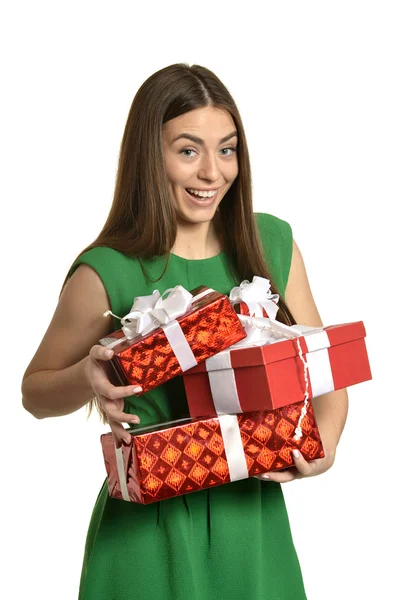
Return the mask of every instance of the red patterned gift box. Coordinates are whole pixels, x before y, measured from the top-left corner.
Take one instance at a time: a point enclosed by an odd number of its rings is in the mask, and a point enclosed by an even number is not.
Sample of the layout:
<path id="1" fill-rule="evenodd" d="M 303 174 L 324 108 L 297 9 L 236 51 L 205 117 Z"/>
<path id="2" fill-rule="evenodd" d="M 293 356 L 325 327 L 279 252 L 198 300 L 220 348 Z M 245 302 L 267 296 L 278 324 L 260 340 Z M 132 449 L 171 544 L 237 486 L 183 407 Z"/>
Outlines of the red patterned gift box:
<path id="1" fill-rule="evenodd" d="M 124 327 L 100 340 L 101 345 L 113 348 L 114 356 L 111 362 L 122 384 L 140 385 L 144 393 L 189 369 L 240 340 L 247 335 L 227 296 L 205 287 L 201 286 L 190 292 L 179 286 L 170 290 L 165 291 L 170 294 L 165 300 L 157 291 L 151 296 L 137 297 L 130 313 L 121 320 Z"/>
<path id="2" fill-rule="evenodd" d="M 272 323 L 272 327 L 283 334 L 295 332 L 297 337 L 263 345 L 245 347 L 249 337 L 237 345 L 243 347 L 224 351 L 184 374 L 185 387 L 191 418 L 229 413 L 238 413 L 259 410 L 272 410 L 304 399 L 306 390 L 309 397 L 314 397 L 371 379 L 371 374 L 365 342 L 365 329 L 362 321 L 320 328 L 290 327 L 268 319 L 259 319 L 255 322 Z"/>
<path id="3" fill-rule="evenodd" d="M 115 498 L 146 504 L 216 486 L 271 471 L 293 466 L 292 450 L 298 447 L 307 461 L 323 457 L 324 453 L 311 404 L 307 401 L 291 405 L 275 411 L 261 411 L 236 415 L 228 415 L 196 421 L 183 420 L 154 427 L 131 430 L 132 442 L 117 449 L 111 433 L 102 435 L 101 440 L 108 479 L 109 495 Z"/>

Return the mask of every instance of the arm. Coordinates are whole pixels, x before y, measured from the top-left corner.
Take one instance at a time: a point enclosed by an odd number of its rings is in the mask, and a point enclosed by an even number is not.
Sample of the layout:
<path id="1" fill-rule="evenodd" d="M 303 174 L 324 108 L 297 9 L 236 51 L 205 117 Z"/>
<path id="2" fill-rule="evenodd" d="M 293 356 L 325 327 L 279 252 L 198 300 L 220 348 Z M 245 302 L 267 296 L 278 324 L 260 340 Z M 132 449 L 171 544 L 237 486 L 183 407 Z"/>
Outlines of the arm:
<path id="1" fill-rule="evenodd" d="M 91 347 L 110 331 L 112 317 L 101 318 L 102 313 L 109 308 L 109 302 L 104 288 L 100 279 L 93 269 L 83 264 L 76 271 L 65 286 L 51 322 L 38 349 L 24 374 L 22 384 L 23 406 L 37 418 L 66 415 L 77 410 L 87 403 L 94 395 L 88 376 L 87 369 L 88 355 Z"/>
<path id="2" fill-rule="evenodd" d="M 99 339 L 106 336 L 113 329 L 112 316 L 103 317 L 103 313 L 110 308 L 110 303 L 101 279 L 91 267 L 83 264 L 79 266 L 66 284 L 51 322 L 38 349 L 24 375 L 22 385 L 23 407 L 38 419 L 69 414 L 79 409 L 96 396 L 100 396 L 103 404 L 112 404 L 109 411 L 104 405 L 112 430 L 119 432 L 120 439 L 123 434 L 123 426 L 111 420 L 137 422 L 137 418 L 123 413 L 123 398 L 139 391 L 133 386 L 112 386 L 106 372 L 107 363 L 102 362 L 110 359 L 113 353 L 98 344 Z"/>
<path id="3" fill-rule="evenodd" d="M 290 471 L 269 473 L 269 479 L 275 481 L 288 481 L 294 478 L 319 474 L 331 467 L 334 461 L 336 449 L 338 443 L 346 421 L 348 409 L 348 397 L 346 389 L 342 389 L 311 399 L 326 456 L 327 457 L 307 463 L 303 457 L 293 458 L 299 472 L 295 474 Z M 298 324 L 316 327 L 324 326 L 321 319 L 312 294 L 302 256 L 297 245 L 294 240 L 291 266 L 285 296 L 286 303 Z"/>
<path id="4" fill-rule="evenodd" d="M 297 245 L 294 240 L 291 267 L 285 295 L 286 302 L 290 309 L 295 319 L 299 324 L 316 327 L 323 326 L 321 319 L 312 294 L 302 256 Z M 319 428 L 323 435 L 323 445 L 328 452 L 334 454 L 346 421 L 348 409 L 348 397 L 346 389 L 342 389 L 311 399 Z"/>

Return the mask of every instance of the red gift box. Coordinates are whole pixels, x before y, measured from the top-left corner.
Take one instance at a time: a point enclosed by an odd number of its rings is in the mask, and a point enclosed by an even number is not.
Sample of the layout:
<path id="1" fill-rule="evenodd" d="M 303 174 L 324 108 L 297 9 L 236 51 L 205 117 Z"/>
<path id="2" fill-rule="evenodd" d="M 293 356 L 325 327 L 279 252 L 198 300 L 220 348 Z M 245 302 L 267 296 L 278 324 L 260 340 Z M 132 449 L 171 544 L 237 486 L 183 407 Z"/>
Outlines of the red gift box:
<path id="1" fill-rule="evenodd" d="M 286 468 L 293 465 L 292 450 L 298 448 L 307 461 L 324 457 L 322 444 L 310 401 L 291 405 L 275 411 L 261 411 L 236 415 L 223 415 L 217 418 L 193 421 L 187 419 L 153 427 L 131 430 L 131 443 L 120 448 L 115 447 L 112 433 L 102 434 L 101 440 L 108 480 L 109 494 L 115 498 L 146 504 L 212 487 L 267 472 Z"/>
<path id="2" fill-rule="evenodd" d="M 190 414 L 194 418 L 229 413 L 238 413 L 259 410 L 271 410 L 300 401 L 306 397 L 314 397 L 371 379 L 371 374 L 365 342 L 365 329 L 362 321 L 352 323 L 312 329 L 300 337 L 263 345 L 227 350 L 184 373 L 184 381 Z M 279 328 L 289 327 L 278 324 Z"/>
<path id="3" fill-rule="evenodd" d="M 112 347 L 114 355 L 111 361 L 121 383 L 142 386 L 142 393 L 147 392 L 237 342 L 247 335 L 227 296 L 221 294 L 204 286 L 192 289 L 193 298 L 187 311 L 177 318 L 165 319 L 165 323 L 160 326 L 156 326 L 148 333 L 136 334 L 134 329 L 130 340 L 126 338 L 126 332 L 123 327 L 99 341 L 103 346 Z M 163 308 L 164 303 L 160 297 L 160 302 L 150 314 L 136 310 L 123 318 L 129 325 L 137 317 L 127 318 L 137 314 L 147 320 L 157 324 L 165 312 Z M 152 296 L 136 298 L 135 303 L 140 300 L 150 302 Z M 189 292 L 180 286 L 176 286 L 171 292 L 179 289 L 190 296 Z"/>

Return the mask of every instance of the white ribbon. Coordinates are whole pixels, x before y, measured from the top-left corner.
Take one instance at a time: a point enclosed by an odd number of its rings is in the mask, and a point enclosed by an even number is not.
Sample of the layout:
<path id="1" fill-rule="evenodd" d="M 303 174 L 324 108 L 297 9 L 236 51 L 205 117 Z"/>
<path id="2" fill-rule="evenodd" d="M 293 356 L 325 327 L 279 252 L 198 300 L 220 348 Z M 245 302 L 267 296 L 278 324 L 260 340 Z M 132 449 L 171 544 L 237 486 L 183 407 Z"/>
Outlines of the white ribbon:
<path id="1" fill-rule="evenodd" d="M 214 291 L 211 287 L 206 289 L 194 296 L 182 286 L 178 285 L 174 288 L 169 288 L 161 295 L 159 291 L 155 290 L 152 295 L 136 297 L 130 312 L 122 318 L 115 315 L 110 311 L 105 311 L 104 316 L 110 314 L 121 320 L 124 336 L 118 339 L 110 338 L 104 338 L 99 342 L 110 349 L 126 340 L 146 335 L 158 327 L 162 328 L 183 372 L 197 365 L 197 362 L 179 324 L 176 319 L 184 314 L 191 308 L 193 303 Z"/>
<path id="2" fill-rule="evenodd" d="M 297 338 L 298 355 L 303 364 L 305 388 L 304 397 L 304 403 L 295 433 L 295 439 L 299 439 L 302 435 L 302 421 L 307 411 L 309 395 L 309 379 L 312 387 L 312 396 L 315 397 L 335 390 L 328 350 L 330 343 L 327 333 L 323 328 L 315 328 L 299 325 L 289 326 L 272 319 L 264 318 L 256 318 L 239 315 L 240 320 L 248 331 L 247 337 L 220 353 L 206 360 L 205 363 L 208 374 L 215 411 L 219 416 L 228 413 L 238 414 L 243 412 L 240 402 L 235 377 L 234 370 L 231 366 L 230 350 L 270 344 Z M 298 337 L 304 336 L 308 350 L 305 361 Z M 257 329 L 251 338 L 251 329 Z"/>
<path id="3" fill-rule="evenodd" d="M 236 414 L 243 412 L 239 399 L 234 371 L 231 364 L 231 353 L 227 350 L 219 353 L 205 360 L 205 364 L 208 374 L 212 397 L 217 415 L 222 415 L 231 413 Z"/>
<path id="4" fill-rule="evenodd" d="M 231 482 L 247 478 L 249 477 L 243 444 L 240 432 L 238 421 L 236 415 L 223 415 L 219 417 L 220 427 L 224 444 L 224 448 L 228 465 L 230 480 Z"/>
<path id="5" fill-rule="evenodd" d="M 247 348 L 255 346 L 261 346 L 292 338 L 296 335 L 300 336 L 305 331 L 313 331 L 313 328 L 302 326 L 289 326 L 267 318 L 257 318 L 244 315 L 237 315 L 246 331 L 247 337 L 221 352 L 205 360 L 215 410 L 217 415 L 222 415 L 231 413 L 236 414 L 244 412 L 240 403 L 234 371 L 231 365 L 231 350 Z"/>
<path id="6" fill-rule="evenodd" d="M 152 295 L 136 297 L 130 312 L 121 319 L 122 329 L 127 339 L 132 339 L 139 334 L 143 336 L 149 333 L 160 326 L 167 324 L 171 321 L 185 314 L 192 304 L 192 294 L 183 287 L 179 285 L 174 288 L 167 289 L 161 296 L 158 290 L 155 290 Z"/>
<path id="7" fill-rule="evenodd" d="M 127 485 L 124 460 L 122 446 L 118 448 L 116 446 L 114 442 L 117 469 L 120 486 L 122 497 L 124 501 L 130 501 Z"/>
<path id="8" fill-rule="evenodd" d="M 233 305 L 243 302 L 247 304 L 250 316 L 263 317 L 263 313 L 262 308 L 266 310 L 268 316 L 273 319 L 277 316 L 278 308 L 277 303 L 280 295 L 271 293 L 270 288 L 270 281 L 264 277 L 254 276 L 252 282 L 245 280 L 238 286 L 233 288 L 230 293 L 230 300 Z"/>
<path id="9" fill-rule="evenodd" d="M 273 327 L 272 323 L 280 323 L 276 321 L 271 322 L 271 319 L 260 317 L 254 317 L 237 314 L 238 317 L 246 332 L 247 336 L 233 345 L 228 349 L 234 349 L 252 346 L 261 346 L 285 339 L 281 336 L 281 332 Z"/>
<path id="10" fill-rule="evenodd" d="M 334 384 L 328 350 L 331 345 L 326 331 L 315 330 L 306 335 L 305 339 L 308 350 L 306 357 L 307 366 L 311 378 L 311 382 L 313 397 L 319 396 L 326 393 L 334 391 Z"/>
<path id="11" fill-rule="evenodd" d="M 186 339 L 179 323 L 175 319 L 171 322 L 161 326 L 170 345 L 183 372 L 184 372 L 192 368 L 198 364 L 189 344 Z"/>
<path id="12" fill-rule="evenodd" d="M 271 343 L 283 341 L 286 339 L 291 339 L 309 333 L 323 331 L 323 328 L 315 328 L 297 324 L 290 326 L 280 322 L 272 318 L 263 318 L 249 317 L 245 315 L 237 315 L 246 330 L 254 329 L 260 331 L 267 343 Z M 239 342 L 234 345 L 238 346 Z"/>

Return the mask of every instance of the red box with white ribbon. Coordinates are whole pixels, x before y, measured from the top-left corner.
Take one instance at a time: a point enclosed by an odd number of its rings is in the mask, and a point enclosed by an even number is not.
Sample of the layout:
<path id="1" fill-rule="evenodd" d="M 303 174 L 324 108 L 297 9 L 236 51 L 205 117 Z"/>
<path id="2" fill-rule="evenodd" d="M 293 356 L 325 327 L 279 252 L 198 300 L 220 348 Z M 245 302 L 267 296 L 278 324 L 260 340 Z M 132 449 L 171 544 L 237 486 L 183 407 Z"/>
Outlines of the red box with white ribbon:
<path id="1" fill-rule="evenodd" d="M 112 434 L 108 433 L 101 436 L 101 440 L 108 480 L 109 493 L 112 497 L 138 503 L 146 504 L 243 479 L 270 471 L 288 468 L 293 465 L 292 450 L 299 449 L 306 460 L 313 460 L 325 456 L 310 400 L 273 411 L 262 411 L 237 415 L 222 415 L 217 418 L 192 421 L 187 419 L 150 427 L 131 430 L 131 444 L 116 448 Z"/>
<path id="2" fill-rule="evenodd" d="M 370 379 L 371 375 L 365 340 L 366 332 L 362 321 L 319 328 L 311 328 L 296 326 L 290 327 L 276 322 L 271 326 L 284 335 L 294 333 L 293 339 L 271 340 L 262 346 L 262 340 L 258 341 L 258 345 L 245 346 L 246 340 L 237 344 L 231 349 L 225 350 L 185 373 L 183 377 L 191 417 L 197 417 L 262 410 L 273 410 L 302 400 L 306 397 L 312 398 L 336 390 L 348 387 Z M 272 322 L 268 319 L 258 319 L 257 322 Z"/>
<path id="3" fill-rule="evenodd" d="M 208 358 L 246 337 L 246 332 L 227 296 L 201 285 L 190 292 L 180 285 L 165 291 L 162 296 L 156 289 L 152 295 L 136 297 L 130 313 L 120 319 L 123 327 L 100 340 L 100 344 L 112 349 L 114 353 L 111 363 L 121 383 L 141 386 L 144 393 L 179 375 Z"/>

